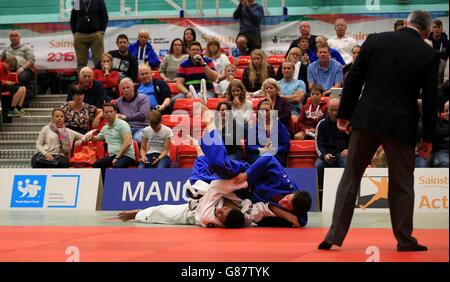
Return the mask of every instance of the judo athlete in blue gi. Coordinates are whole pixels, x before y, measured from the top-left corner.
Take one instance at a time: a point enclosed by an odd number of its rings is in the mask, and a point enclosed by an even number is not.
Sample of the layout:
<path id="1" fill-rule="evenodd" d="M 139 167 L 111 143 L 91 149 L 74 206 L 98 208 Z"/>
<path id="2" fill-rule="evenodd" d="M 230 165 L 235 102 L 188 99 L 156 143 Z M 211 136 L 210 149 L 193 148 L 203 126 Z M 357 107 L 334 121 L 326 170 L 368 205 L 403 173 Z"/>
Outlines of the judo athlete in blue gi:
<path id="1" fill-rule="evenodd" d="M 247 187 L 246 181 L 241 181 L 237 182 L 229 179 L 221 179 L 217 175 L 213 175 L 208 169 L 207 159 L 202 153 L 200 148 L 197 143 L 196 147 L 198 156 L 191 176 L 184 186 L 184 189 L 188 189 L 197 195 L 191 197 L 186 204 L 174 205 L 164 205 L 154 206 L 141 210 L 126 211 L 118 213 L 119 219 L 126 221 L 134 219 L 139 222 L 148 223 L 171 224 L 185 224 L 198 225 L 206 227 L 214 227 L 237 228 L 246 227 L 258 222 L 267 217 L 276 217 L 275 213 L 271 211 L 270 204 L 261 202 L 253 205 L 249 199 L 242 200 L 232 192 Z"/>
<path id="2" fill-rule="evenodd" d="M 293 225 L 297 227 L 301 227 L 306 225 L 308 220 L 307 213 L 311 206 L 311 197 L 307 191 L 301 191 L 295 182 L 288 174 L 281 164 L 270 154 L 264 154 L 256 161 L 251 165 L 245 162 L 232 160 L 228 158 L 226 150 L 219 132 L 215 127 L 214 118 L 213 114 L 206 110 L 204 113 L 207 126 L 204 134 L 199 142 L 199 144 L 207 160 L 209 174 L 216 175 L 221 179 L 231 179 L 236 183 L 240 183 L 246 180 L 248 187 L 233 192 L 242 199 L 250 199 L 253 204 L 260 202 L 269 203 L 273 209 L 271 209 L 277 216 L 284 219 L 285 225 L 281 222 L 273 223 L 276 226 L 280 226 Z M 277 220 L 270 217 L 270 221 Z"/>

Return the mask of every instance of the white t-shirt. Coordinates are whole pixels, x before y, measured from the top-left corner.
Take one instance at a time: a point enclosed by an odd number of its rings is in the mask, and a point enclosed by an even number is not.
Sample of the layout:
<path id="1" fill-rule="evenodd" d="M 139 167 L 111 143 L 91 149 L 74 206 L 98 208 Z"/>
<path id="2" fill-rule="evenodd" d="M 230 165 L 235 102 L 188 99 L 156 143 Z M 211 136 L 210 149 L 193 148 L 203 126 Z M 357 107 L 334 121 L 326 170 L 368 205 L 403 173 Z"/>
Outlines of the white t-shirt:
<path id="1" fill-rule="evenodd" d="M 164 148 L 164 143 L 167 137 L 172 138 L 173 134 L 172 130 L 168 127 L 164 125 L 161 125 L 161 129 L 157 132 L 154 131 L 151 126 L 146 127 L 143 132 L 143 137 L 147 138 L 147 149 L 146 154 L 157 153 L 162 153 L 162 152 Z M 170 156 L 168 151 L 167 156 Z"/>
<path id="2" fill-rule="evenodd" d="M 336 49 L 341 55 L 343 58 L 346 64 L 350 64 L 353 60 L 351 49 L 357 44 L 355 39 L 353 37 L 345 36 L 344 37 L 340 39 L 335 36 L 331 38 L 330 37 L 327 42 L 330 48 Z"/>

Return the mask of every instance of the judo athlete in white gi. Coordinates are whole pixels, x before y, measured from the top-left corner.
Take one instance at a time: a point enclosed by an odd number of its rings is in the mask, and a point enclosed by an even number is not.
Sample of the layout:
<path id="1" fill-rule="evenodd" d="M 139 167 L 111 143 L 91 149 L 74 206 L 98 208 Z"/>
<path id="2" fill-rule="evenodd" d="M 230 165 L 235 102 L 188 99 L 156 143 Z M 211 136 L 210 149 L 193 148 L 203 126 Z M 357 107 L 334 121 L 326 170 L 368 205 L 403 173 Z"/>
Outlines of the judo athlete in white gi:
<path id="1" fill-rule="evenodd" d="M 182 224 L 199 225 L 205 227 L 220 227 L 233 228 L 248 227 L 266 217 L 273 217 L 277 216 L 270 210 L 268 203 L 261 202 L 253 205 L 250 200 L 243 200 L 236 196 L 233 191 L 245 188 L 249 185 L 244 181 L 236 181 L 232 179 L 226 180 L 210 173 L 206 158 L 203 154 L 198 144 L 194 144 L 197 150 L 198 157 L 194 165 L 193 171 L 191 176 L 185 185 L 187 190 L 195 197 L 200 199 L 189 199 L 186 204 L 174 205 L 163 205 L 150 207 L 146 209 L 121 212 L 118 215 L 121 220 L 126 221 L 132 219 L 141 222 L 148 223 L 171 224 Z"/>

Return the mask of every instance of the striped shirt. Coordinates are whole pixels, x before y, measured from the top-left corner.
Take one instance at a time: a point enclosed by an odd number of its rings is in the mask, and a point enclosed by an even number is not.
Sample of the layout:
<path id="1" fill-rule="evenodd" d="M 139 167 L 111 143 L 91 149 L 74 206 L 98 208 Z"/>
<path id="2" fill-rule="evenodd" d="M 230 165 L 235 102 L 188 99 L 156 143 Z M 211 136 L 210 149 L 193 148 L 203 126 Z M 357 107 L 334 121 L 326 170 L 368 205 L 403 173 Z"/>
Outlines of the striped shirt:
<path id="1" fill-rule="evenodd" d="M 185 87 L 189 89 L 189 85 L 193 85 L 196 91 L 200 91 L 201 80 L 205 78 L 207 89 L 213 91 L 214 87 L 211 80 L 209 80 L 207 76 L 203 67 L 198 65 L 194 65 L 194 63 L 189 58 L 181 63 L 178 72 L 178 77 L 186 79 L 184 83 Z M 209 59 L 204 57 L 203 60 L 207 64 L 209 68 L 215 71 L 215 67 L 213 62 Z"/>

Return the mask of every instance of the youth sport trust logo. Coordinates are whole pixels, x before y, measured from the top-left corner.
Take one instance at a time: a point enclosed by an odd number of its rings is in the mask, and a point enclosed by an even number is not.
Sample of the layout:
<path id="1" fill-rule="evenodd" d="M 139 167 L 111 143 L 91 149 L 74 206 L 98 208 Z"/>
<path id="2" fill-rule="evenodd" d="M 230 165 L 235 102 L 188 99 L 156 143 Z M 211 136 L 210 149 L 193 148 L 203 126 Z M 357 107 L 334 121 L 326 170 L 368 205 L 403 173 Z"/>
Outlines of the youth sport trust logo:
<path id="1" fill-rule="evenodd" d="M 47 175 L 15 175 L 14 178 L 12 190 L 11 202 L 10 207 L 43 207 Z"/>

